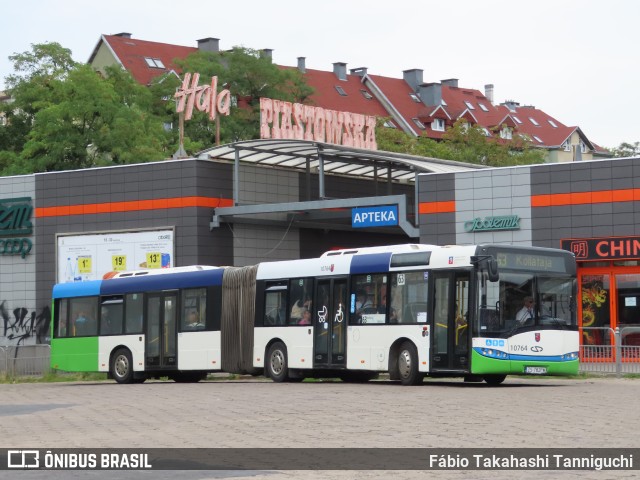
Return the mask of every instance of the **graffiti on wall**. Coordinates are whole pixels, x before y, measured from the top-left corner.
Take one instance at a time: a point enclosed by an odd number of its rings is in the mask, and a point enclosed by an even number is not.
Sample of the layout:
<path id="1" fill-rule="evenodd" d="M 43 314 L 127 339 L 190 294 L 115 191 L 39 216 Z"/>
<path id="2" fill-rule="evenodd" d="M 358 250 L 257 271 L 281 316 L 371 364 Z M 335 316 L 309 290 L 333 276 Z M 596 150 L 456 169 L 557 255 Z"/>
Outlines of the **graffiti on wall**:
<path id="1" fill-rule="evenodd" d="M 48 343 L 50 339 L 49 332 L 50 326 L 51 312 L 49 306 L 45 306 L 38 313 L 35 309 L 30 311 L 25 307 L 20 307 L 14 308 L 10 313 L 6 300 L 3 300 L 0 304 L 0 319 L 2 319 L 2 333 L 5 338 L 7 345 L 13 345 L 17 346 L 29 344 L 41 344 Z"/>

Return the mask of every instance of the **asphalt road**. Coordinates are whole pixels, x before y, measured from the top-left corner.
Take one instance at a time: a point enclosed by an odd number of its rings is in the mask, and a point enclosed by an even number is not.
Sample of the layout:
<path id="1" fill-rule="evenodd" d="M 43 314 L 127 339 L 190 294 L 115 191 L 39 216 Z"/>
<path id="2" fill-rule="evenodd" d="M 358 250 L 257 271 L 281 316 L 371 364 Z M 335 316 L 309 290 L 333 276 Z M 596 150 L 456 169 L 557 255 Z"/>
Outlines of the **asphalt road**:
<path id="1" fill-rule="evenodd" d="M 119 385 L 112 382 L 80 383 L 0 384 L 0 448 L 241 448 L 546 448 L 640 448 L 640 380 L 605 378 L 579 379 L 537 379 L 509 378 L 501 387 L 490 387 L 485 384 L 466 384 L 458 380 L 426 381 L 424 385 L 410 388 L 386 381 L 357 384 L 326 382 L 279 384 L 254 379 L 178 384 L 171 382 L 150 382 L 134 385 Z M 316 471 L 285 470 L 281 471 L 86 471 L 82 472 L 0 471 L 0 478 L 38 479 L 59 478 L 181 478 L 196 479 L 219 478 L 289 479 L 400 478 L 636 478 L 640 471 L 440 471 L 330 471 L 331 458 L 315 458 Z"/>

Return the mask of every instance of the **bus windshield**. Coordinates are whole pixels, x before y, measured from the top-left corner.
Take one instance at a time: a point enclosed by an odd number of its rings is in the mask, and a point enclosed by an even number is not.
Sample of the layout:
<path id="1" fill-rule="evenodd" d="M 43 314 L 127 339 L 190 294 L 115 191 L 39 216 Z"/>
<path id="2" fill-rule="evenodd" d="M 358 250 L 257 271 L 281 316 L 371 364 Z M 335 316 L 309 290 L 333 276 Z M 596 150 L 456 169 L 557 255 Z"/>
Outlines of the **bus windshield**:
<path id="1" fill-rule="evenodd" d="M 528 272 L 500 270 L 498 282 L 490 282 L 487 277 L 487 273 L 482 271 L 478 272 L 477 324 L 476 329 L 480 337 L 490 337 L 510 335 L 522 329 L 532 328 L 572 328 L 576 326 L 576 315 L 574 302 L 575 294 L 575 281 L 571 276 L 543 273 L 537 274 Z"/>

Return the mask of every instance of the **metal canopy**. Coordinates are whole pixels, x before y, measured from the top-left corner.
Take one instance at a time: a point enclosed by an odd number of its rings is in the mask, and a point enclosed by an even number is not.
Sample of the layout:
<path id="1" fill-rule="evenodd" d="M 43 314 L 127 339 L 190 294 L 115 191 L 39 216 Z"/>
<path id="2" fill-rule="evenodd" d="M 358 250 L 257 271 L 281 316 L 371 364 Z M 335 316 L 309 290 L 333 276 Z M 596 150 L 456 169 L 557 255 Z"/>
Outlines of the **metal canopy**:
<path id="1" fill-rule="evenodd" d="M 447 173 L 487 168 L 483 166 L 446 160 L 340 146 L 312 141 L 271 139 L 243 141 L 211 148 L 201 152 L 195 157 L 205 160 L 226 160 L 234 163 L 233 183 L 234 207 L 216 207 L 210 228 L 218 228 L 221 222 L 234 223 L 255 223 L 276 225 L 282 223 L 264 214 L 283 214 L 288 212 L 287 219 L 289 227 L 295 223 L 298 228 L 317 228 L 350 229 L 350 209 L 355 206 L 398 205 L 399 223 L 392 230 L 398 228 L 411 238 L 418 238 L 419 232 L 417 225 L 412 225 L 407 218 L 406 196 L 402 195 L 390 195 L 392 182 L 413 183 L 415 191 L 416 213 L 418 209 L 417 175 L 421 173 Z M 240 162 L 303 171 L 308 175 L 312 172 L 318 174 L 319 190 L 319 199 L 314 201 L 272 204 L 240 205 L 239 198 Z M 388 185 L 388 195 L 362 198 L 328 199 L 325 195 L 325 178 L 326 174 L 349 176 L 374 180 L 383 179 Z M 390 228 L 376 228 L 368 231 L 388 231 Z M 327 218 L 327 212 L 332 212 L 331 216 Z"/>
<path id="2" fill-rule="evenodd" d="M 215 147 L 199 152 L 196 156 L 201 159 L 220 159 L 253 163 L 262 165 L 303 170 L 310 168 L 316 171 L 322 169 L 325 174 L 337 174 L 351 176 L 374 178 L 385 178 L 397 181 L 413 182 L 417 173 L 445 173 L 487 168 L 483 166 L 446 160 L 380 151 L 354 148 L 312 141 L 272 139 L 268 140 L 249 140 Z"/>

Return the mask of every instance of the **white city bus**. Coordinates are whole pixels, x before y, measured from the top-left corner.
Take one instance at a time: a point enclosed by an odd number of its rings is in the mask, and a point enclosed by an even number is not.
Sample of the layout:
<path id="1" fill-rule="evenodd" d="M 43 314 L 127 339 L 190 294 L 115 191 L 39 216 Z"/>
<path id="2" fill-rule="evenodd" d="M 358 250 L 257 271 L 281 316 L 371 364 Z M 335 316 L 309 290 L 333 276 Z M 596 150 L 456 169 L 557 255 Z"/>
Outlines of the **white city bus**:
<path id="1" fill-rule="evenodd" d="M 569 252 L 552 249 L 498 245 L 462 246 L 401 245 L 397 246 L 330 251 L 315 259 L 263 263 L 258 266 L 256 286 L 256 316 L 254 332 L 254 367 L 261 368 L 275 381 L 298 380 L 308 376 L 335 376 L 347 381 L 365 381 L 384 371 L 405 385 L 419 384 L 425 376 L 458 376 L 499 385 L 508 374 L 564 375 L 577 373 L 579 344 L 575 303 L 575 259 Z M 515 319 L 526 297 L 534 299 L 536 305 L 526 322 Z M 309 320 L 301 320 L 303 310 L 309 310 Z"/>

